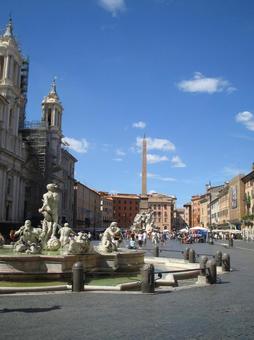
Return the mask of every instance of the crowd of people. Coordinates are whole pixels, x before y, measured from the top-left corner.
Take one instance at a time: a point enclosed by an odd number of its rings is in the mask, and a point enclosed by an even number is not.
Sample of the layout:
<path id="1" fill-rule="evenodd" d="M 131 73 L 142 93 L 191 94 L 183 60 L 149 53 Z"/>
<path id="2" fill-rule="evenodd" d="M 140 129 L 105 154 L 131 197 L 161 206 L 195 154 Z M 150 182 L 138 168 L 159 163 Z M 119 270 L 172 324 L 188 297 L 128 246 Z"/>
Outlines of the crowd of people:
<path id="1" fill-rule="evenodd" d="M 128 248 L 131 249 L 140 249 L 147 244 L 147 240 L 151 240 L 153 244 L 165 244 L 167 240 L 168 240 L 172 237 L 171 236 L 167 229 L 162 232 L 158 230 L 153 230 L 150 234 L 145 231 L 134 232 L 130 230 L 126 230 L 123 234 L 123 238 L 128 242 Z"/>

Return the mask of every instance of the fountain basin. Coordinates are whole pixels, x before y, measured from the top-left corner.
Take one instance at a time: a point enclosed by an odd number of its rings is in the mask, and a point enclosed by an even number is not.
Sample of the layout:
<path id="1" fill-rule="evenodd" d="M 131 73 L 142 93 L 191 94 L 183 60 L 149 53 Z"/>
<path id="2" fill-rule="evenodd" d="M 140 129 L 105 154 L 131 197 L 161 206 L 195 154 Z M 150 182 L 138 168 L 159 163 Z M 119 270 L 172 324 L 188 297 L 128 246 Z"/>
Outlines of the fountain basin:
<path id="1" fill-rule="evenodd" d="M 108 253 L 97 253 L 97 252 L 81 255 L 52 255 L 44 254 L 34 255 L 11 253 L 10 251 L 10 247 L 5 247 L 1 249 L 0 256 L 0 280 L 30 280 L 43 279 L 47 280 L 58 279 L 66 279 L 71 278 L 72 272 L 72 267 L 75 262 L 82 262 L 85 273 L 97 273 L 101 274 L 124 273 L 134 273 L 139 272 L 144 263 L 144 251 L 134 251 L 120 248 L 118 252 Z"/>

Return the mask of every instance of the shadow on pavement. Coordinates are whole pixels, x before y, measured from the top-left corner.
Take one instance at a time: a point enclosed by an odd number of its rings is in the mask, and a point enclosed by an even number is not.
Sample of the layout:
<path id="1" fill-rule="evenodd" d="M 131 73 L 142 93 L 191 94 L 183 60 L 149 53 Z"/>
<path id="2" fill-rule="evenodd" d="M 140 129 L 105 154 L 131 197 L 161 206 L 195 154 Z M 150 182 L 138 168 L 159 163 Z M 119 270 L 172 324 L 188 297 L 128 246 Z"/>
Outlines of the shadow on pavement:
<path id="1" fill-rule="evenodd" d="M 61 309 L 61 306 L 51 306 L 53 307 L 43 308 L 23 308 L 7 309 L 9 308 L 0 309 L 0 313 L 8 313 L 15 312 L 32 313 L 38 313 L 47 312 L 55 310 L 57 310 Z"/>

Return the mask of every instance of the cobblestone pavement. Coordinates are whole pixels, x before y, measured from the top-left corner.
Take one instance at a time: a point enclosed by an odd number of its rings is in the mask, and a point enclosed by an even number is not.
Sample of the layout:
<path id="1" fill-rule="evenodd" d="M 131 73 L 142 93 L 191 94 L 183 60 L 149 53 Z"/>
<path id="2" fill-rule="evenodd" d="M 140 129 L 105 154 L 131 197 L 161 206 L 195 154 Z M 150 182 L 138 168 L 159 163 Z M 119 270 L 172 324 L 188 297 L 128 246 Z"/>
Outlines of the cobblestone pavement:
<path id="1" fill-rule="evenodd" d="M 199 253 L 215 254 L 216 250 L 220 250 L 230 253 L 233 271 L 222 276 L 222 283 L 208 287 L 188 289 L 170 293 L 153 295 L 122 293 L 72 293 L 12 295 L 0 297 L 0 339 L 133 339 L 254 339 L 254 297 L 253 293 L 254 271 L 254 242 L 235 241 L 233 249 L 227 249 L 219 245 L 194 244 L 193 248 Z M 181 250 L 185 248 L 176 241 L 170 241 L 161 249 Z M 181 256 L 181 254 L 162 251 L 161 256 L 170 257 Z"/>

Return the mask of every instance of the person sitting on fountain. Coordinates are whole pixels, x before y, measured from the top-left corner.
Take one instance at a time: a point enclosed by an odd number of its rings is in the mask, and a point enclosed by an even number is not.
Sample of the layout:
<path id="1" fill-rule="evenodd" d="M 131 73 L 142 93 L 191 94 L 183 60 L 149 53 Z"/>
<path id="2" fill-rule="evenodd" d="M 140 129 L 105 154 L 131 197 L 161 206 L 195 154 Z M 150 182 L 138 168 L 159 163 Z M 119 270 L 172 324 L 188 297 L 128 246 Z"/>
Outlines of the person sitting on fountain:
<path id="1" fill-rule="evenodd" d="M 130 239 L 128 249 L 137 249 L 135 238 L 135 236 L 136 235 L 132 234 Z"/>

